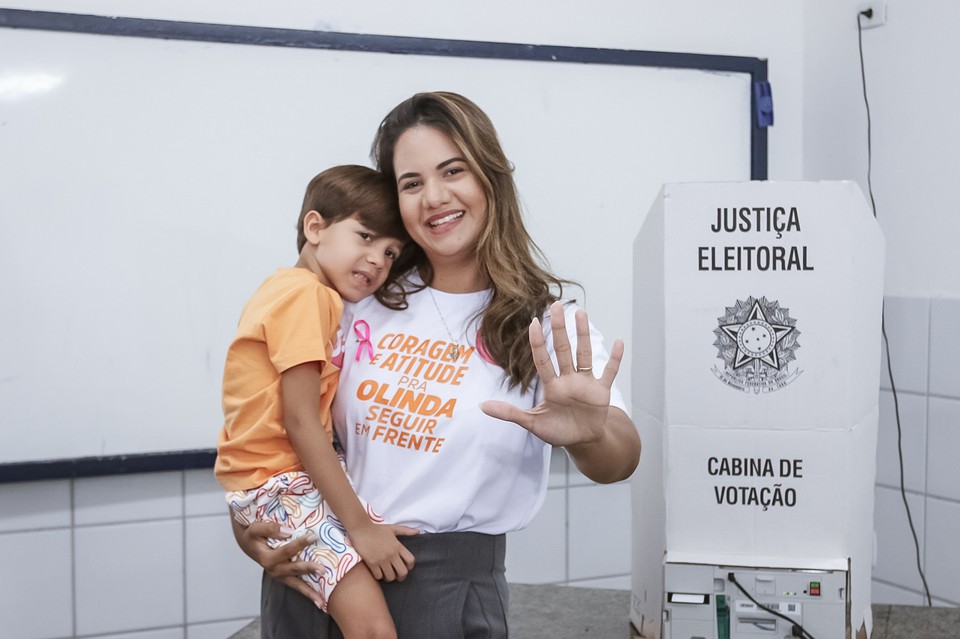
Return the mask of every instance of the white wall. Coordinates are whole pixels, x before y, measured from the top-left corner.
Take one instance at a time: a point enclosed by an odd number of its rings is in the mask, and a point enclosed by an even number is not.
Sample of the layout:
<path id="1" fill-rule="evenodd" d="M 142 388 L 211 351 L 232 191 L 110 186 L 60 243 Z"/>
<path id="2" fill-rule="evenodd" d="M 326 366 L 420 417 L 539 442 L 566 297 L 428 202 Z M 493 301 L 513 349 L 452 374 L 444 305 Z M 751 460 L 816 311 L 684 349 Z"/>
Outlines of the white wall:
<path id="1" fill-rule="evenodd" d="M 872 123 L 873 185 L 879 222 L 887 240 L 886 294 L 895 296 L 960 297 L 960 262 L 955 244 L 960 236 L 960 160 L 956 152 L 960 139 L 960 84 L 956 80 L 960 48 L 956 36 L 960 20 L 960 3 L 940 0 L 887 0 L 887 24 L 863 31 L 863 48 Z M 803 105 L 804 179 L 857 179 L 867 194 L 867 128 L 857 43 L 856 0 L 810 0 L 806 3 Z"/>
<path id="2" fill-rule="evenodd" d="M 186 0 L 130 2 L 126 0 L 4 0 L 3 6 L 12 8 L 273 27 L 436 38 L 747 56 L 771 59 L 769 72 L 776 112 L 776 126 L 770 130 L 770 179 L 801 179 L 801 101 L 803 61 L 802 2 L 795 0 L 773 3 L 763 0 L 738 0 L 719 3 L 706 0 L 646 1 L 624 0 L 599 0 L 589 3 L 572 0 L 491 0 L 481 3 L 436 3 L 425 0 L 391 3 L 380 0 L 353 0 L 346 2 L 291 0 L 265 8 L 259 0 Z"/>

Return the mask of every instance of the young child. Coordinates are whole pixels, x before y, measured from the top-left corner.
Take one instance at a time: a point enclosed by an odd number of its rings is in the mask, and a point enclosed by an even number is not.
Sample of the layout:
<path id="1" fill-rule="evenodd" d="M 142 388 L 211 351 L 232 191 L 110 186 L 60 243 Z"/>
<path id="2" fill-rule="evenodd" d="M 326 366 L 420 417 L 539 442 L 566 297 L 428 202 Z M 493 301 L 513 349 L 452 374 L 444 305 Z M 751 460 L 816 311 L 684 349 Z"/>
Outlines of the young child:
<path id="1" fill-rule="evenodd" d="M 407 239 L 397 207 L 396 187 L 375 170 L 359 166 L 335 166 L 315 176 L 308 185 L 298 223 L 299 258 L 295 267 L 280 269 L 264 281 L 243 309 L 236 338 L 227 351 L 223 383 L 224 426 L 219 437 L 215 474 L 227 492 L 227 500 L 234 518 L 245 526 L 257 520 L 272 520 L 293 531 L 293 538 L 312 532 L 319 541 L 307 547 L 297 559 L 323 565 L 321 573 L 304 576 L 345 636 L 393 638 L 397 635 L 377 579 L 403 579 L 413 564 L 413 555 L 395 538 L 395 532 L 358 498 L 347 476 L 338 442 L 333 441 L 330 408 L 338 379 L 337 353 L 342 357 L 339 330 L 344 300 L 355 302 L 375 293 L 402 305 L 403 298 L 392 269 Z M 286 542 L 270 540 L 274 548 Z"/>

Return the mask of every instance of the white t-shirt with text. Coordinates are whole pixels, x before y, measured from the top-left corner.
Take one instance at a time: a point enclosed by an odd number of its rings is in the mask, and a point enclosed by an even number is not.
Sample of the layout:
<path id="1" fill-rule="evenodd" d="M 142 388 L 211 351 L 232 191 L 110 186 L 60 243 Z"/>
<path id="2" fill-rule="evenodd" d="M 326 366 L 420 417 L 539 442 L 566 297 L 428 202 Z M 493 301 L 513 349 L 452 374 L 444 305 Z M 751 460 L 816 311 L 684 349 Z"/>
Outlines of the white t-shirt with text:
<path id="1" fill-rule="evenodd" d="M 549 468 L 550 446 L 518 425 L 491 418 L 479 410 L 482 400 L 499 399 L 527 409 L 542 401 L 542 391 L 538 382 L 524 395 L 516 388 L 508 391 L 503 369 L 484 358 L 485 351 L 477 346 L 478 312 L 486 305 L 491 292 L 453 294 L 427 289 L 408 296 L 409 308 L 403 311 L 388 310 L 371 297 L 345 306 L 342 328 L 346 341 L 340 382 L 333 409 L 335 428 L 346 452 L 347 468 L 357 490 L 389 523 L 411 526 L 426 532 L 470 531 L 497 534 L 522 529 L 535 516 L 545 497 Z M 591 326 L 594 374 L 602 370 L 608 359 L 600 334 Z M 571 346 L 575 344 L 574 304 L 564 306 Z M 548 350 L 554 352 L 548 314 L 542 318 Z M 626 410 L 621 394 L 614 387 L 610 405 Z M 451 347 L 458 342 L 459 352 Z"/>

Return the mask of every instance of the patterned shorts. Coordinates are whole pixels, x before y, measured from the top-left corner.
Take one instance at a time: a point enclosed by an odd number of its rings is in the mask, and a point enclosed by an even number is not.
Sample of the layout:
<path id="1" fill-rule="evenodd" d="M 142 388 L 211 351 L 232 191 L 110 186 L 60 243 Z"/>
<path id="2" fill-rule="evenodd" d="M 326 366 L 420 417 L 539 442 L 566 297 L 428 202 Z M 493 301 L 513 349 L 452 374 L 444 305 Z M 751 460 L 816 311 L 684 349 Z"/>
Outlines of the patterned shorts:
<path id="1" fill-rule="evenodd" d="M 255 521 L 273 521 L 294 530 L 292 538 L 284 540 L 270 539 L 267 543 L 274 549 L 311 531 L 316 534 L 318 541 L 302 550 L 293 560 L 311 562 L 322 566 L 321 570 L 301 576 L 321 596 L 322 608 L 325 612 L 332 591 L 347 572 L 363 560 L 346 538 L 345 530 L 313 483 L 305 472 L 291 472 L 272 477 L 262 486 L 253 490 L 227 492 L 226 499 L 236 520 L 245 526 Z M 361 501 L 372 521 L 382 523 L 383 519 L 362 500 Z"/>

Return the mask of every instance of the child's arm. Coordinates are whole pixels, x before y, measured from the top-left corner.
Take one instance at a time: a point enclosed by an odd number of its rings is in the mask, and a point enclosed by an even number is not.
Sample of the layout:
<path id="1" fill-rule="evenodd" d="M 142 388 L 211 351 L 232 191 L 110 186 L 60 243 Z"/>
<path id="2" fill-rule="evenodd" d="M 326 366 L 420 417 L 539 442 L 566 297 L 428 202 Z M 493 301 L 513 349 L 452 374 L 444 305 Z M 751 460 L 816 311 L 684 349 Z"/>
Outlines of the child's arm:
<path id="1" fill-rule="evenodd" d="M 375 578 L 387 581 L 403 580 L 414 565 L 413 555 L 398 541 L 390 526 L 377 525 L 371 521 L 341 467 L 329 436 L 324 429 L 319 417 L 321 386 L 320 362 L 313 361 L 298 365 L 281 373 L 281 391 L 284 426 L 293 447 L 306 471 L 345 528 L 352 543 L 366 563 Z"/>

